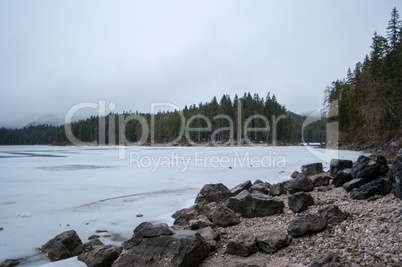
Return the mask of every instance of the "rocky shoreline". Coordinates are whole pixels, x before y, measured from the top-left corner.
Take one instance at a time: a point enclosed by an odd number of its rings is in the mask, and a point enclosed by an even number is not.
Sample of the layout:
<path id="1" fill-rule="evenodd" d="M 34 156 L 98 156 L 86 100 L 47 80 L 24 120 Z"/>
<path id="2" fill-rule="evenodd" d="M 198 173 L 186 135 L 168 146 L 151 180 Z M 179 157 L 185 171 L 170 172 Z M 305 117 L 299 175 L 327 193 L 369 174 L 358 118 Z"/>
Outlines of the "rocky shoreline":
<path id="1" fill-rule="evenodd" d="M 247 181 L 229 190 L 224 184 L 209 184 L 204 186 L 198 194 L 193 206 L 178 211 L 172 215 L 175 220 L 173 225 L 145 223 L 140 224 L 135 230 L 132 238 L 124 242 L 121 247 L 113 246 L 104 246 L 95 235 L 84 245 L 74 230 L 62 233 L 49 241 L 41 247 L 41 251 L 47 254 L 51 262 L 76 256 L 89 266 L 236 266 L 327 266 L 402 266 L 402 150 L 400 150 L 389 169 L 386 158 L 378 155 L 362 156 L 355 162 L 334 159 L 331 163 L 329 172 L 324 173 L 320 162 L 302 166 L 301 172 L 294 172 L 290 181 L 272 185 L 262 181 Z M 0 266 L 18 266 L 18 261 L 6 260 Z"/>

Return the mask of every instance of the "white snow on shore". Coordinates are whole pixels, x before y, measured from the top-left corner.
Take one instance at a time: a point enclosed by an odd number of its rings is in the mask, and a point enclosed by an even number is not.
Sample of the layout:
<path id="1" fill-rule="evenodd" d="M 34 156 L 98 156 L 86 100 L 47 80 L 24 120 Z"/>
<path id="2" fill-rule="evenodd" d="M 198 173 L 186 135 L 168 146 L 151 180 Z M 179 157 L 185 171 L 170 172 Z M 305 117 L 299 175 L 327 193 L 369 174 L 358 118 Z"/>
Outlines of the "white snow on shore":
<path id="1" fill-rule="evenodd" d="M 61 232 L 72 229 L 76 230 L 84 243 L 97 230 L 104 229 L 108 231 L 101 239 L 104 243 L 120 245 L 122 241 L 131 237 L 133 229 L 143 221 L 173 223 L 171 216 L 176 210 L 192 205 L 197 194 L 203 185 L 210 183 L 223 183 L 229 188 L 245 181 L 260 179 L 273 184 L 289 179 L 292 172 L 300 169 L 301 165 L 316 162 L 323 162 L 324 169 L 328 171 L 329 165 L 312 154 L 304 147 L 143 147 L 125 147 L 124 151 L 116 147 L 62 147 L 40 146 L 0 146 L 0 227 L 4 228 L 0 233 L 0 263 L 8 258 L 22 259 L 21 266 L 38 266 L 48 262 L 45 256 L 39 253 L 36 249 Z M 349 151 L 339 151 L 339 158 L 356 160 L 360 153 Z M 143 217 L 135 216 L 143 213 Z M 316 149 L 321 152 L 325 150 Z"/>

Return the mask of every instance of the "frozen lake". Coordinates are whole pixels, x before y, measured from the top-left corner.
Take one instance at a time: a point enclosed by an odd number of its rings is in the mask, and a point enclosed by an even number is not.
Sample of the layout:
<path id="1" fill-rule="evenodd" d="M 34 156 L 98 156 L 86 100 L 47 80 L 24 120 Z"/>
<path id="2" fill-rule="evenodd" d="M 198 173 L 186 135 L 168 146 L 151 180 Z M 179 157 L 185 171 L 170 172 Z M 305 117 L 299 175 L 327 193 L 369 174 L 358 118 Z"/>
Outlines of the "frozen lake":
<path id="1" fill-rule="evenodd" d="M 109 235 L 100 239 L 106 244 L 119 244 L 124 240 L 130 238 L 135 227 L 143 221 L 173 223 L 171 216 L 176 210 L 192 205 L 199 190 L 207 183 L 223 183 L 229 188 L 245 181 L 259 179 L 271 183 L 275 183 L 290 179 L 291 173 L 296 170 L 300 171 L 300 165 L 317 162 L 323 162 L 324 170 L 328 170 L 329 164 L 310 152 L 304 147 L 141 147 L 125 147 L 124 150 L 117 147 L 63 147 L 41 146 L 0 146 L 0 227 L 4 228 L 0 233 L 0 263 L 7 258 L 25 258 L 21 266 L 38 266 L 47 262 L 43 255 L 39 255 L 36 249 L 61 232 L 72 229 L 76 230 L 84 243 L 97 230 L 103 229 L 109 231 L 99 235 Z M 356 160 L 361 153 L 348 151 L 339 151 L 339 158 Z M 318 154 L 325 151 L 317 149 Z M 135 216 L 143 213 L 143 217 Z"/>

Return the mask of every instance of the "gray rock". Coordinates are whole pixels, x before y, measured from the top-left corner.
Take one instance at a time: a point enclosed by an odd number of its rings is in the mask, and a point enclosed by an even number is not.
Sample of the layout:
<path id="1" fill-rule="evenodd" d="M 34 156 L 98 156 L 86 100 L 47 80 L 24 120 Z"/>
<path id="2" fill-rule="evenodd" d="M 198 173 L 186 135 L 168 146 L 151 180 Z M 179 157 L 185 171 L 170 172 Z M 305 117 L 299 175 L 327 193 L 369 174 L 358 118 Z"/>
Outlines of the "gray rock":
<path id="1" fill-rule="evenodd" d="M 199 229 L 196 231 L 207 241 L 211 248 L 211 250 L 215 250 L 217 246 L 217 241 L 220 240 L 220 233 L 216 231 L 215 231 L 210 227 L 207 227 Z"/>
<path id="2" fill-rule="evenodd" d="M 235 212 L 223 204 L 219 203 L 211 209 L 211 213 L 210 218 L 213 224 L 214 225 L 218 225 L 222 227 L 225 227 L 233 225 L 240 223 L 240 219 L 235 213 Z"/>
<path id="3" fill-rule="evenodd" d="M 327 253 L 318 259 L 314 261 L 310 267 L 320 267 L 341 266 L 340 263 L 339 258 L 336 254 L 329 252 Z M 332 263 L 335 264 L 340 264 L 338 265 L 327 265 Z"/>
<path id="4" fill-rule="evenodd" d="M 175 218 L 174 225 L 178 226 L 182 229 L 189 229 L 194 230 L 205 227 L 213 225 L 219 225 L 223 227 L 226 227 L 230 225 L 234 225 L 240 222 L 240 220 L 236 214 L 222 203 L 211 202 L 205 205 L 198 204 L 194 205 L 189 208 L 180 210 L 175 212 L 171 217 Z"/>
<path id="5" fill-rule="evenodd" d="M 334 205 L 330 205 L 322 209 L 317 212 L 323 217 L 327 219 L 328 226 L 329 225 L 336 225 L 343 221 L 347 219 L 348 216 L 340 210 L 338 206 Z"/>
<path id="6" fill-rule="evenodd" d="M 70 230 L 62 233 L 49 240 L 46 244 L 41 247 L 41 251 L 47 254 L 50 261 L 56 261 L 72 257 L 77 256 L 83 252 L 83 245 L 78 235 L 74 230 Z"/>
<path id="7" fill-rule="evenodd" d="M 312 180 L 314 187 L 326 186 L 329 185 L 331 178 L 330 176 L 316 175 Z"/>
<path id="8" fill-rule="evenodd" d="M 353 166 L 353 161 L 349 160 L 337 159 L 332 159 L 330 163 L 330 174 L 331 176 L 335 176 L 338 172 L 344 169 L 351 169 Z"/>
<path id="9" fill-rule="evenodd" d="M 1 263 L 0 266 L 1 267 L 12 267 L 16 266 L 20 264 L 20 261 L 19 260 L 11 259 L 7 259 Z"/>
<path id="10" fill-rule="evenodd" d="M 198 194 L 195 200 L 195 203 L 203 205 L 214 202 L 220 203 L 218 202 L 226 201 L 229 197 L 233 196 L 232 192 L 225 186 L 221 183 L 217 183 L 219 184 L 208 184 L 203 187 Z"/>
<path id="11" fill-rule="evenodd" d="M 295 171 L 291 174 L 291 178 L 296 178 L 301 175 L 303 174 L 297 171 Z"/>
<path id="12" fill-rule="evenodd" d="M 311 180 L 305 175 L 301 176 L 297 177 L 299 178 L 294 179 L 287 183 L 287 189 L 290 194 L 292 194 L 303 191 L 304 192 L 306 192 L 313 191 L 314 187 L 314 186 Z"/>
<path id="13" fill-rule="evenodd" d="M 251 181 L 249 180 L 245 182 L 236 186 L 230 190 L 233 195 L 237 195 L 238 194 L 244 190 L 248 190 L 252 185 Z"/>
<path id="14" fill-rule="evenodd" d="M 84 247 L 84 252 L 88 252 L 94 250 L 96 248 L 104 246 L 104 244 L 97 238 L 91 238 L 93 239 L 89 239 L 91 240 L 87 242 L 83 245 Z"/>
<path id="15" fill-rule="evenodd" d="M 122 250 L 121 248 L 116 246 L 110 245 L 106 246 L 105 246 L 98 248 L 97 248 L 89 252 L 83 253 L 78 256 L 78 260 L 82 261 L 89 267 L 108 267 L 112 266 L 113 262 L 118 258 Z"/>
<path id="16" fill-rule="evenodd" d="M 124 250 L 113 264 L 112 267 L 127 267 L 142 266 L 146 267 L 155 266 L 177 266 L 184 267 L 199 266 L 200 262 L 208 255 L 210 249 L 208 244 L 200 234 L 194 231 L 183 230 L 179 231 L 173 231 L 173 234 L 165 235 L 160 235 L 148 238 L 145 238 L 139 234 L 144 231 L 136 229 L 134 231 L 133 237 L 129 240 L 123 243 Z"/>
<path id="17" fill-rule="evenodd" d="M 214 230 L 210 227 L 207 227 L 199 229 L 196 231 L 206 240 L 220 240 L 220 233 Z"/>
<path id="18" fill-rule="evenodd" d="M 276 183 L 278 184 L 274 184 L 270 186 L 269 195 L 274 196 L 279 196 L 283 194 L 286 194 L 286 189 L 284 185 L 284 183 Z"/>
<path id="19" fill-rule="evenodd" d="M 262 180 L 258 179 L 256 179 L 253 184 L 263 184 L 264 182 Z"/>
<path id="20" fill-rule="evenodd" d="M 244 190 L 239 194 L 228 199 L 226 203 L 226 206 L 233 210 L 234 212 L 239 213 L 245 218 L 250 217 L 253 215 L 253 200 L 250 193 L 246 190 Z"/>
<path id="21" fill-rule="evenodd" d="M 392 164 L 391 169 L 388 174 L 388 182 L 390 185 L 395 196 L 401 199 L 402 199 L 402 152 L 402 148 L 394 160 Z"/>
<path id="22" fill-rule="evenodd" d="M 350 198 L 358 200 L 367 199 L 373 196 L 378 195 L 384 195 L 388 194 L 391 190 L 391 188 L 388 183 L 388 182 L 380 178 L 353 190 L 350 194 Z"/>
<path id="23" fill-rule="evenodd" d="M 195 220 L 200 216 L 204 216 L 208 218 L 210 217 L 211 209 L 212 207 L 216 205 L 216 203 L 215 202 L 204 205 L 200 204 L 196 204 L 188 208 L 182 209 L 175 212 L 172 216 L 175 219 L 174 224 L 175 225 L 187 227 L 190 229 L 190 222 L 191 220 Z"/>
<path id="24" fill-rule="evenodd" d="M 290 236 L 285 233 L 281 231 L 271 230 L 267 230 L 269 231 L 264 231 L 256 233 L 255 236 L 257 244 L 258 250 L 263 253 L 270 254 L 268 253 L 273 253 L 289 245 L 292 239 Z"/>
<path id="25" fill-rule="evenodd" d="M 307 209 L 308 207 L 309 206 L 314 205 L 314 201 L 310 194 L 305 192 L 298 192 L 289 196 L 288 197 L 288 205 L 291 210 L 295 213 L 298 213 Z"/>
<path id="26" fill-rule="evenodd" d="M 352 191 L 355 188 L 357 188 L 367 183 L 365 179 L 363 178 L 355 178 L 348 182 L 343 184 L 342 187 L 348 192 Z"/>
<path id="27" fill-rule="evenodd" d="M 197 229 L 206 227 L 211 226 L 213 225 L 211 221 L 205 216 L 203 215 L 199 215 L 196 219 L 192 220 L 189 221 L 190 229 L 193 230 L 197 230 Z"/>
<path id="28" fill-rule="evenodd" d="M 236 196 L 229 198 L 225 205 L 235 212 L 241 214 L 245 218 L 262 217 L 269 216 L 275 214 L 283 213 L 284 205 L 283 201 L 263 194 L 257 193 L 251 193 L 244 191 Z"/>
<path id="29" fill-rule="evenodd" d="M 199 212 L 198 205 L 193 205 L 193 206 L 176 211 L 172 216 L 175 220 L 173 224 L 176 225 L 184 226 L 188 225 L 191 220 L 195 220 L 199 214 Z"/>
<path id="30" fill-rule="evenodd" d="M 289 223 L 288 230 L 287 230 L 289 235 L 293 237 L 297 237 L 316 233 L 326 229 L 327 225 L 327 220 L 323 217 L 318 214 L 313 214 L 308 212 L 304 212 L 299 214 Z"/>
<path id="31" fill-rule="evenodd" d="M 389 150 L 394 151 L 398 150 L 400 148 L 401 144 L 401 142 L 399 141 L 393 141 L 395 142 L 391 142 L 388 147 Z"/>
<path id="32" fill-rule="evenodd" d="M 252 185 L 249 189 L 249 192 L 257 192 L 265 194 L 268 194 L 269 192 L 268 186 L 267 188 L 265 185 L 266 184 L 256 184 Z"/>
<path id="33" fill-rule="evenodd" d="M 351 173 L 353 178 L 364 178 L 368 181 L 374 180 L 382 176 L 386 175 L 389 170 L 385 157 L 377 155 L 371 155 L 367 157 L 363 155 L 358 158 L 358 159 L 353 168 Z"/>
<path id="34" fill-rule="evenodd" d="M 147 222 L 142 222 L 135 230 L 135 234 L 139 234 L 140 235 L 144 238 L 150 238 L 159 236 L 164 235 L 173 235 L 173 231 L 168 225 L 164 223 L 154 224 Z"/>
<path id="35" fill-rule="evenodd" d="M 318 174 L 323 173 L 323 168 L 322 163 L 313 163 L 311 164 L 303 165 L 301 168 L 302 173 L 308 176 Z"/>
<path id="36" fill-rule="evenodd" d="M 255 236 L 248 234 L 244 233 L 242 234 L 241 234 L 235 238 L 230 240 L 229 241 L 227 245 L 226 253 L 239 256 L 246 257 L 258 251 L 256 240 Z"/>
<path id="37" fill-rule="evenodd" d="M 352 180 L 351 169 L 344 169 L 340 171 L 338 171 L 338 172 L 332 181 L 332 184 L 336 186 L 334 187 L 339 187 L 348 182 Z"/>

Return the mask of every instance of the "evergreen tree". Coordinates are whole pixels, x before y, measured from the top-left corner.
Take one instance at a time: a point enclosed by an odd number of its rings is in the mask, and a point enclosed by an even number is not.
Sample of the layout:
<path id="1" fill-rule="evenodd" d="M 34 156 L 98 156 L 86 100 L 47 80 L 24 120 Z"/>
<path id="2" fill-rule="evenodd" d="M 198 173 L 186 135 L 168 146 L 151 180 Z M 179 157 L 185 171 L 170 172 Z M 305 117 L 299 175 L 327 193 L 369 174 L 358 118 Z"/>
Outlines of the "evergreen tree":
<path id="1" fill-rule="evenodd" d="M 391 18 L 388 24 L 387 31 L 387 37 L 390 45 L 391 51 L 392 51 L 396 50 L 398 41 L 400 40 L 401 32 L 401 22 L 399 18 L 399 13 L 395 6 L 391 13 Z"/>

